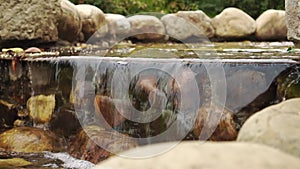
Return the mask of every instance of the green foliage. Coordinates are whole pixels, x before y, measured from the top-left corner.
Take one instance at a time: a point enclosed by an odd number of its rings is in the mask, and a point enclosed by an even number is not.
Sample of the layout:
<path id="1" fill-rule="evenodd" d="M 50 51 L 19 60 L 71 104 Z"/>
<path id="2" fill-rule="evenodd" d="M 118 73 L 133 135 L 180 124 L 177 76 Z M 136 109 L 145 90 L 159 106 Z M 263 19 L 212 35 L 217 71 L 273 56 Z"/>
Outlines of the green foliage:
<path id="1" fill-rule="evenodd" d="M 182 10 L 202 10 L 208 15 L 212 17 L 216 15 L 221 12 L 224 8 L 229 7 L 236 7 L 241 9 L 250 15 L 254 18 L 256 18 L 263 12 L 268 9 L 284 9 L 284 0 L 71 0 L 74 4 L 82 3 L 86 3 L 94 5 L 100 8 L 106 13 L 117 13 L 127 15 L 138 13 L 156 12 L 163 13 L 173 13 Z"/>

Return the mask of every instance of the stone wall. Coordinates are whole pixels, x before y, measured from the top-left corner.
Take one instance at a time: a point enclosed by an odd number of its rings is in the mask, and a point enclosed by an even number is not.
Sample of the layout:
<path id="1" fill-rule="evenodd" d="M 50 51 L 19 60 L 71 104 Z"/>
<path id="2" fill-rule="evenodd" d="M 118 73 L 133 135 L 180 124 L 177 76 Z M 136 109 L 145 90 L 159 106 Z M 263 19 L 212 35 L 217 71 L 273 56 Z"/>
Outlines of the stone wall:
<path id="1" fill-rule="evenodd" d="M 245 12 L 239 9 L 231 7 L 223 10 L 221 13 L 213 18 L 209 18 L 203 11 L 182 11 L 172 14 L 167 14 L 160 18 L 147 15 L 131 16 L 126 18 L 122 16 L 115 19 L 111 19 L 112 14 L 104 14 L 101 10 L 94 6 L 90 5 L 75 5 L 67 0 L 51 1 L 44 3 L 40 1 L 26 1 L 15 3 L 11 1 L 5 0 L 0 7 L 1 12 L 0 17 L 0 47 L 19 46 L 28 46 L 33 45 L 40 46 L 43 44 L 56 43 L 61 41 L 70 43 L 79 42 L 114 42 L 126 39 L 131 39 L 144 42 L 155 41 L 179 41 L 183 42 L 196 41 L 205 41 L 209 40 L 216 41 L 255 40 L 264 41 L 283 40 L 287 40 L 287 32 L 285 20 L 285 12 L 278 10 L 269 10 L 263 13 L 256 21 Z M 286 1 L 287 7 L 292 9 L 287 11 L 289 28 L 291 28 L 288 34 L 290 39 L 300 39 L 297 31 L 297 21 L 289 16 L 299 16 L 295 13 L 298 4 L 293 1 Z M 124 25 L 124 23 L 129 24 L 124 34 L 124 29 L 114 25 Z"/>
<path id="2" fill-rule="evenodd" d="M 299 25 L 300 19 L 300 11 L 299 13 L 300 7 L 300 1 L 298 0 L 285 0 L 286 16 L 286 21 L 288 30 L 287 35 L 287 37 L 288 39 L 293 41 L 296 42 L 296 45 L 299 44 L 300 38 L 300 28 L 299 30 L 300 24 Z"/>

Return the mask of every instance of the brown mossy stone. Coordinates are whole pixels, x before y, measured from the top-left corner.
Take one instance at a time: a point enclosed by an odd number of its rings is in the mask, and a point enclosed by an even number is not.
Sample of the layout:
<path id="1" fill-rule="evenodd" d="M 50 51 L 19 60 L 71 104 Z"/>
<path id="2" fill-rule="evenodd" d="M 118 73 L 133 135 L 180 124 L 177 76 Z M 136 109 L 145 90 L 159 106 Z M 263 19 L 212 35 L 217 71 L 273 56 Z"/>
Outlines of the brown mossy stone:
<path id="1" fill-rule="evenodd" d="M 233 113 L 231 112 L 227 109 L 217 105 L 204 105 L 199 109 L 197 118 L 194 125 L 193 133 L 197 138 L 202 139 L 208 139 L 214 141 L 231 141 L 236 139 L 237 135 L 236 124 L 235 126 Z"/>
<path id="2" fill-rule="evenodd" d="M 74 107 L 71 105 L 64 105 L 58 109 L 57 114 L 56 112 L 50 122 L 50 128 L 57 136 L 61 136 L 67 138 L 68 138 L 73 135 L 77 135 L 75 134 L 81 129 L 81 125 L 76 115 L 76 113 Z"/>
<path id="3" fill-rule="evenodd" d="M 6 151 L 17 152 L 24 152 L 28 153 L 33 152 L 52 151 L 55 152 L 62 151 L 64 148 L 61 140 L 55 136 L 52 132 L 43 130 L 37 128 L 25 127 L 18 127 L 11 129 L 4 132 L 0 134 L 0 148 L 2 148 L 6 150 Z"/>
<path id="4" fill-rule="evenodd" d="M 21 158 L 11 158 L 9 159 L 0 159 L 0 168 L 3 169 L 14 169 L 20 167 L 26 167 L 32 165 L 32 163 L 25 160 Z"/>
<path id="5" fill-rule="evenodd" d="M 277 77 L 277 96 L 279 100 L 283 100 L 293 98 L 300 97 L 300 79 L 299 68 L 295 67 L 292 68 L 287 70 Z"/>
<path id="6" fill-rule="evenodd" d="M 54 110 L 56 101 L 55 100 L 55 95 L 52 94 L 52 95 L 45 96 L 45 95 L 32 96 L 32 97 L 28 99 L 27 104 L 27 110 L 28 108 L 30 118 L 32 119 L 34 123 L 47 123 L 51 120 Z"/>
<path id="7" fill-rule="evenodd" d="M 97 117 L 101 119 L 103 119 L 104 118 L 107 123 L 111 126 L 113 127 L 117 126 L 123 122 L 124 120 L 125 122 L 125 117 L 122 116 L 115 106 L 115 101 L 117 102 L 120 100 L 114 100 L 107 96 L 100 95 L 96 95 L 95 97 L 94 104 L 96 112 Z M 125 104 L 122 108 L 126 109 L 127 108 Z M 125 109 L 124 111 L 126 111 Z"/>
<path id="8" fill-rule="evenodd" d="M 129 137 L 122 135 L 119 133 L 107 131 L 104 129 L 97 126 L 87 126 L 77 134 L 74 140 L 70 142 L 70 144 L 68 147 L 68 153 L 74 157 L 80 159 L 89 161 L 93 163 L 97 163 L 102 161 L 115 154 L 113 153 L 118 153 L 138 146 L 138 144 Z"/>

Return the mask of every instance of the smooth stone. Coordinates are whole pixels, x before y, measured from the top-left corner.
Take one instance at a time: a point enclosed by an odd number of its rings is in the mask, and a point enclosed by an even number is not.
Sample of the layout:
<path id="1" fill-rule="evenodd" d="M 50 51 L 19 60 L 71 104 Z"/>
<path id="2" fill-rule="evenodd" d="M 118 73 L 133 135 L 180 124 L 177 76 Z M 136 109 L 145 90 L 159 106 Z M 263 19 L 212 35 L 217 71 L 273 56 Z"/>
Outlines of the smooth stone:
<path id="1" fill-rule="evenodd" d="M 250 35 L 255 33 L 256 28 L 256 24 L 254 19 L 252 18 L 246 13 L 241 10 L 236 8 L 231 7 L 223 10 L 220 14 L 216 16 L 212 19 L 212 23 L 215 29 L 215 33 L 217 37 L 221 38 L 234 39 L 246 38 Z"/>
<path id="2" fill-rule="evenodd" d="M 114 37 L 111 38 L 116 38 L 120 40 L 124 40 L 130 31 L 131 27 L 130 23 L 125 16 L 118 14 L 105 14 L 105 17 L 107 21 L 109 29 L 109 34 Z"/>
<path id="3" fill-rule="evenodd" d="M 196 26 L 198 30 L 195 33 L 194 31 L 194 36 L 200 37 L 204 35 L 205 36 L 208 38 L 210 38 L 214 36 L 215 32 L 211 22 L 211 18 L 206 15 L 203 11 L 199 10 L 195 11 L 180 11 L 176 13 L 176 15 L 187 20 Z"/>
<path id="4" fill-rule="evenodd" d="M 165 28 L 162 22 L 157 18 L 153 16 L 145 15 L 135 15 L 128 18 L 127 18 L 130 23 L 131 27 L 130 35 L 139 40 L 147 41 L 148 40 L 160 40 L 164 39 L 165 35 Z"/>
<path id="5" fill-rule="evenodd" d="M 23 52 L 28 53 L 41 53 L 42 52 L 41 49 L 40 49 L 36 47 L 31 47 L 29 48 L 28 48 Z"/>
<path id="6" fill-rule="evenodd" d="M 251 168 L 260 169 L 268 169 L 266 168 L 279 169 L 285 168 L 294 169 L 298 169 L 300 164 L 300 160 L 297 158 L 267 146 L 248 143 L 226 142 L 199 142 L 195 141 L 193 142 L 182 142 L 167 152 L 165 148 L 176 143 L 165 143 L 136 148 L 125 152 L 117 156 L 109 158 L 109 159 L 98 164 L 94 169 L 112 169 L 110 168 L 137 169 L 143 168 L 150 169 L 193 169 L 197 168 L 216 169 L 253 169 Z M 163 151 L 157 154 L 152 154 L 146 158 L 143 155 L 148 152 L 152 152 L 161 149 Z M 134 158 L 125 158 L 129 156 L 137 155 Z"/>
<path id="7" fill-rule="evenodd" d="M 276 10 L 270 9 L 261 14 L 256 20 L 257 30 L 256 28 L 256 33 L 255 35 L 257 39 L 262 40 L 283 40 L 287 39 L 287 31 L 286 22 L 285 11 L 281 10 Z"/>
<path id="8" fill-rule="evenodd" d="M 60 0 L 60 6 L 62 14 L 58 18 L 58 27 L 57 25 L 58 33 L 58 37 L 63 40 L 69 41 L 70 42 L 74 42 L 78 40 L 82 27 L 81 19 L 76 7 L 76 5 L 75 5 L 68 0 Z"/>
<path id="9" fill-rule="evenodd" d="M 4 132 L 0 134 L 0 148 L 2 148 L 6 150 L 6 151 L 15 152 L 22 152 L 29 153 L 33 152 L 52 151 L 63 151 L 63 147 L 61 142 L 52 132 L 43 130 L 37 128 L 23 127 L 18 127 L 11 129 Z"/>
<path id="10" fill-rule="evenodd" d="M 199 10 L 200 11 L 180 11 L 177 13 L 164 15 L 161 19 L 166 28 L 166 31 L 168 35 L 172 38 L 185 41 L 189 39 L 190 38 L 198 39 L 200 41 L 204 38 L 210 38 L 214 36 L 215 32 L 215 31 L 211 23 L 211 18 L 208 17 L 203 11 Z"/>
<path id="11" fill-rule="evenodd" d="M 106 34 L 108 30 L 106 21 L 105 16 L 101 9 L 97 8 L 96 6 L 85 4 L 78 4 L 80 5 L 76 5 L 76 9 L 77 9 L 81 18 L 82 26 L 82 32 L 84 36 L 84 40 L 86 41 L 96 32 L 97 32 L 97 36 L 102 37 Z"/>
<path id="12" fill-rule="evenodd" d="M 275 105 L 266 108 L 258 112 L 249 118 L 242 127 L 238 135 L 237 140 L 241 142 L 251 142 L 263 144 L 279 149 L 287 153 L 291 154 L 295 156 L 300 157 L 300 135 L 299 131 L 300 127 L 300 98 L 293 98 L 295 99 L 290 99 Z"/>

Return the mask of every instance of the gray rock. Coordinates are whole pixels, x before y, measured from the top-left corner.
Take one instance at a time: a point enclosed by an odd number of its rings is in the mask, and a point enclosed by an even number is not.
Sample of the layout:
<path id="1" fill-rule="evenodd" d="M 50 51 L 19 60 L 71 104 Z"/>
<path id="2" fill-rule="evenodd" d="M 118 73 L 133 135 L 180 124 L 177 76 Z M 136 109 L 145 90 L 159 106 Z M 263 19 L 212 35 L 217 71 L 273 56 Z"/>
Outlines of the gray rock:
<path id="1" fill-rule="evenodd" d="M 131 28 L 130 35 L 134 37 L 139 40 L 160 40 L 164 38 L 165 36 L 165 29 L 163 23 L 157 18 L 153 16 L 145 15 L 136 15 L 128 18 L 129 23 L 130 21 Z"/>
<path id="2" fill-rule="evenodd" d="M 254 19 L 252 18 L 247 14 L 241 10 L 236 8 L 231 7 L 223 10 L 220 14 L 216 16 L 212 19 L 212 23 L 216 31 L 216 36 L 222 38 L 236 39 L 239 38 L 245 38 L 254 33 L 255 33 L 256 28 L 256 24 Z"/>
<path id="3" fill-rule="evenodd" d="M 256 30 L 256 38 L 260 40 L 283 40 L 287 38 L 287 31 L 285 15 L 285 11 L 281 10 L 276 10 L 270 9 L 261 14 L 256 20 L 257 29 Z"/>
<path id="4" fill-rule="evenodd" d="M 161 20 L 163 23 L 166 29 L 166 33 L 172 38 L 180 40 L 188 39 L 186 38 L 193 36 L 193 31 L 189 31 L 194 29 L 192 28 L 195 28 L 191 25 L 189 24 L 185 24 L 188 22 L 184 19 L 179 17 L 174 14 L 167 14 L 162 17 Z"/>
<path id="5" fill-rule="evenodd" d="M 105 17 L 108 23 L 109 31 L 110 36 L 113 36 L 110 38 L 125 38 L 130 31 L 131 27 L 130 23 L 129 22 L 126 18 L 125 16 L 117 14 L 105 14 Z"/>
<path id="6" fill-rule="evenodd" d="M 285 0 L 286 18 L 287 28 L 288 30 L 287 35 L 288 39 L 293 41 L 297 44 L 299 43 L 300 39 L 300 31 L 299 27 L 300 19 L 300 15 L 299 11 L 300 9 L 300 5 L 299 1 L 291 0 Z"/>
<path id="7" fill-rule="evenodd" d="M 97 35 L 98 37 L 102 37 L 105 36 L 108 30 L 104 13 L 103 14 L 102 10 L 94 6 L 86 4 L 79 4 L 81 5 L 76 5 L 76 7 L 80 15 L 82 23 L 82 31 L 84 35 L 84 39 L 87 40 L 96 32 L 98 31 Z"/>
<path id="8" fill-rule="evenodd" d="M 200 11 L 179 11 L 178 13 L 174 14 L 168 14 L 162 17 L 161 20 L 164 24 L 165 25 L 167 34 L 171 37 L 180 40 L 185 40 L 192 37 L 192 36 L 197 37 L 201 37 L 210 38 L 214 36 L 215 31 L 211 23 L 211 19 L 203 12 L 199 10 Z"/>
<path id="9" fill-rule="evenodd" d="M 138 169 L 142 168 L 149 169 L 193 169 L 197 168 L 214 169 L 253 169 L 251 168 L 260 169 L 265 169 L 269 168 L 276 169 L 281 169 L 285 168 L 294 169 L 298 169 L 300 164 L 300 160 L 297 158 L 267 146 L 247 143 L 225 142 L 220 143 L 208 142 L 203 143 L 201 142 L 183 142 L 168 151 L 167 147 L 174 146 L 175 143 L 166 143 L 142 147 L 130 150 L 121 154 L 124 157 L 116 156 L 111 158 L 98 164 L 94 169 L 110 169 L 114 168 L 133 169 Z M 150 154 L 151 157 L 146 158 L 142 158 L 145 153 L 149 153 L 157 151 L 156 154 Z M 136 158 L 123 158 L 129 155 L 133 155 L 136 154 Z"/>
<path id="10" fill-rule="evenodd" d="M 271 106 L 257 113 L 249 118 L 242 127 L 239 133 L 237 141 L 252 142 L 264 144 L 274 147 L 291 154 L 300 157 L 300 135 L 299 131 L 300 127 L 300 99 L 298 98 L 288 100 L 276 105 Z"/>

